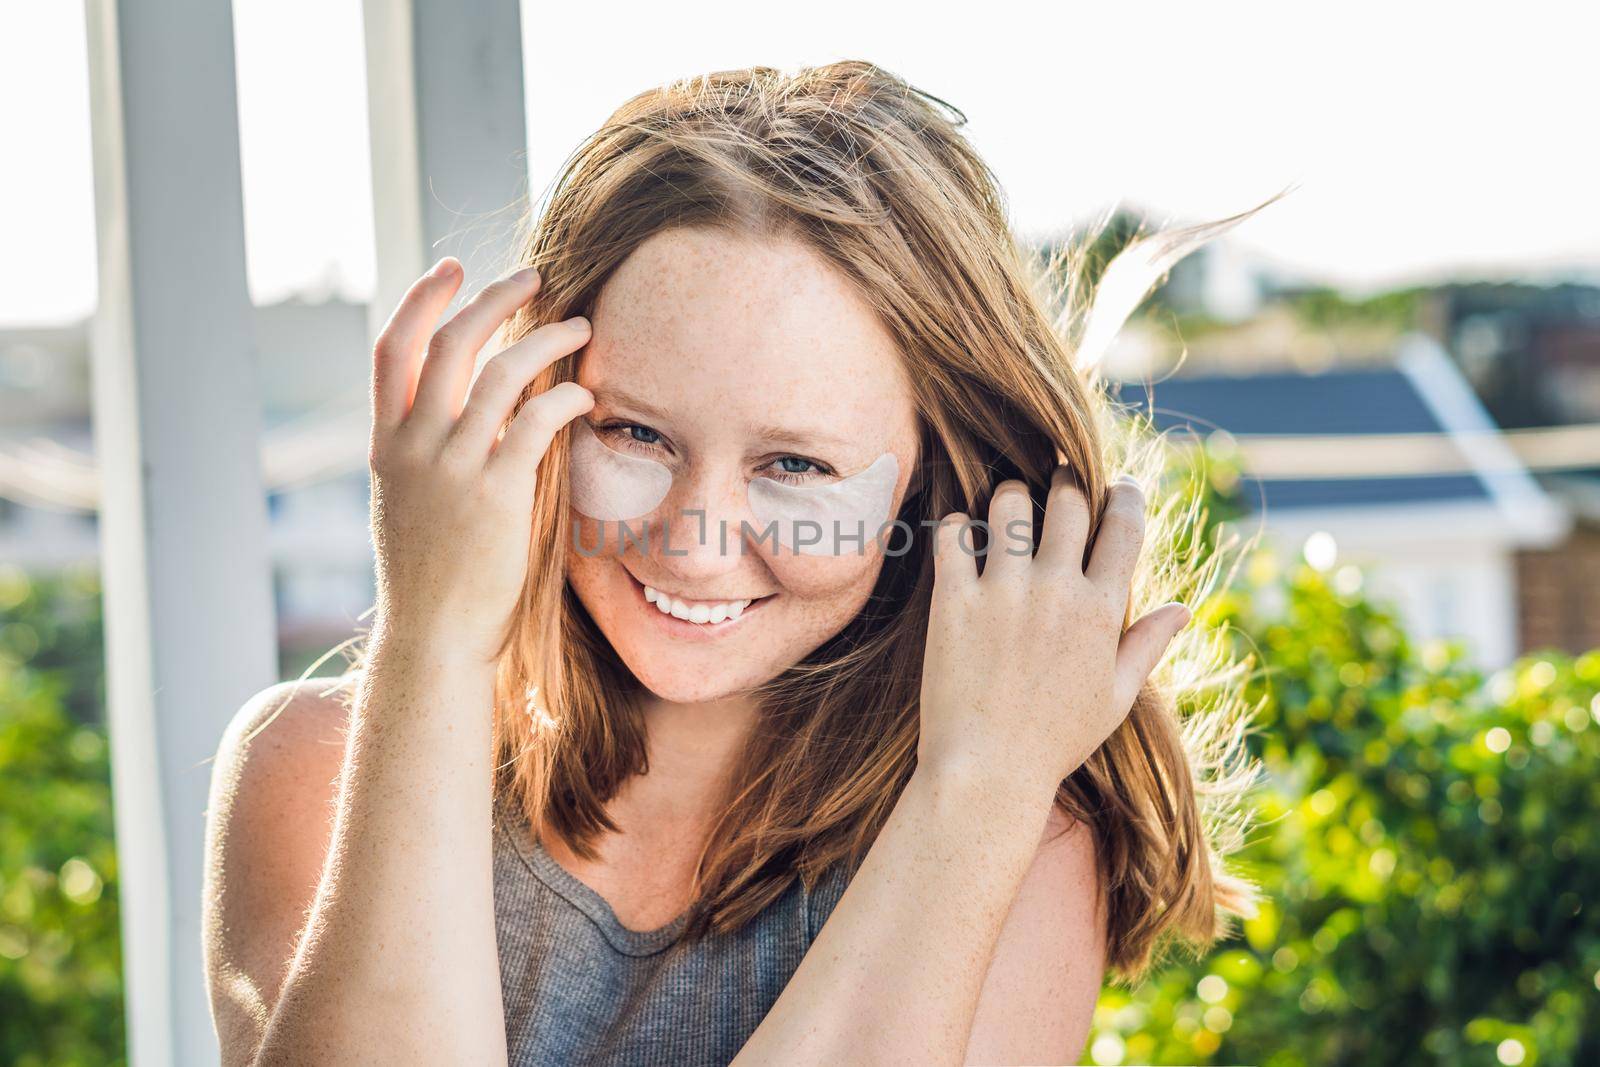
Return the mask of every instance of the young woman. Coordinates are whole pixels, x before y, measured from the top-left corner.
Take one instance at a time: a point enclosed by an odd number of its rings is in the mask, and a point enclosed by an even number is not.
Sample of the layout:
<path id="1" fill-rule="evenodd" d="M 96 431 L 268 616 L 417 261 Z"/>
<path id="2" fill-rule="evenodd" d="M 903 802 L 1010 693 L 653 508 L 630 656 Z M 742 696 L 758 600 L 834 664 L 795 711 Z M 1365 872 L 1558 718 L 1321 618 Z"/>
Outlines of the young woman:
<path id="1" fill-rule="evenodd" d="M 242 708 L 220 750 L 208 827 L 207 962 L 225 1063 L 606 1063 L 1075 1062 L 1106 968 L 1136 976 L 1167 935 L 1204 946 L 1249 897 L 1220 867 L 1236 778 L 1213 773 L 1232 733 L 1225 714 L 1185 721 L 1150 676 L 1190 612 L 1178 601 L 1139 611 L 1192 577 L 1171 554 L 1141 558 L 1150 510 L 1136 481 L 1108 479 L 1119 437 L 1016 248 L 992 177 L 935 99 L 864 62 L 790 72 L 759 68 L 690 79 L 631 99 L 571 159 L 513 272 L 438 326 L 463 277 L 448 257 L 412 286 L 374 347 L 371 457 L 379 600 L 364 654 L 341 681 L 273 687 Z M 475 357 L 499 332 L 500 344 L 474 378 Z"/>

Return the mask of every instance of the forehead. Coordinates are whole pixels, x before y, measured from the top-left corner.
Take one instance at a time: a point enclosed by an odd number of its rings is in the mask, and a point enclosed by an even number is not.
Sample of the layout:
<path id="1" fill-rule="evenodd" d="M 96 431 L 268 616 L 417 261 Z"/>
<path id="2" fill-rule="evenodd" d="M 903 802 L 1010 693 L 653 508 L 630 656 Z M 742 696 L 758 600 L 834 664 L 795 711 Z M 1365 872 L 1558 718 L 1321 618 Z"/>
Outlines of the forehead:
<path id="1" fill-rule="evenodd" d="M 713 413 L 720 419 L 783 425 L 827 411 L 842 431 L 877 426 L 877 437 L 892 428 L 896 414 L 909 419 L 912 402 L 893 337 L 838 269 L 795 240 L 765 242 L 712 230 L 676 228 L 652 235 L 623 262 L 604 286 L 591 316 L 595 330 L 578 369 L 580 382 L 590 388 L 616 387 L 636 395 L 648 395 L 661 409 L 690 416 Z"/>

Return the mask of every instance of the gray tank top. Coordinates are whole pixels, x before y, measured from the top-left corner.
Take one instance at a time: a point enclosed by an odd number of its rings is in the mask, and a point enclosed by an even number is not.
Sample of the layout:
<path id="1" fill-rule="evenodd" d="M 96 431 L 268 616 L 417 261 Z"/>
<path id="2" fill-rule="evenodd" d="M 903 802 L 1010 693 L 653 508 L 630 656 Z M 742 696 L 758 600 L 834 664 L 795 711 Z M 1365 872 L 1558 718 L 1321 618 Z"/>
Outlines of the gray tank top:
<path id="1" fill-rule="evenodd" d="M 522 820 L 511 820 L 502 809 L 496 811 L 493 862 L 494 904 L 510 1067 L 576 1064 L 635 1065 L 725 1065 L 731 1061 L 777 999 L 848 884 L 844 864 L 834 865 L 811 892 L 798 880 L 739 931 L 709 935 L 696 943 L 680 942 L 687 914 L 655 930 L 635 931 L 622 925 L 605 899 L 555 861 Z"/>

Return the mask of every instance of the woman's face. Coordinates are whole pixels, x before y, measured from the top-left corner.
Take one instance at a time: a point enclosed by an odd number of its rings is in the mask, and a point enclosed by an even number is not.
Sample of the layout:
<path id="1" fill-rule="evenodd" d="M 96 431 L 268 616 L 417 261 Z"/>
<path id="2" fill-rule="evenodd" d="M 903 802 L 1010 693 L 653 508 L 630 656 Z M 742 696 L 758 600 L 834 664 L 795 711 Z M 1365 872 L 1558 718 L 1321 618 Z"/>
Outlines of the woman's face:
<path id="1" fill-rule="evenodd" d="M 620 461 L 593 450 L 580 471 L 575 447 L 573 477 L 587 482 L 643 472 L 644 506 L 670 484 L 658 505 L 639 517 L 594 519 L 574 506 L 566 536 L 569 580 L 580 600 L 631 671 L 657 697 L 676 702 L 714 700 L 767 681 L 840 631 L 866 603 L 884 560 L 878 525 L 896 515 L 917 462 L 917 420 L 894 340 L 835 268 L 797 242 L 759 243 L 717 231 L 678 228 L 655 234 L 631 254 L 603 287 L 592 313 L 593 336 L 580 359 L 578 381 L 595 395 L 595 407 L 581 419 Z M 865 530 L 864 545 L 825 534 L 815 548 L 794 551 L 814 534 L 800 531 L 793 515 L 852 516 L 884 510 Z M 739 617 L 704 623 L 678 619 L 650 601 L 660 591 L 692 608 L 749 600 Z M 772 537 L 774 507 L 788 517 Z M 904 545 L 904 532 L 885 539 L 896 548 Z"/>

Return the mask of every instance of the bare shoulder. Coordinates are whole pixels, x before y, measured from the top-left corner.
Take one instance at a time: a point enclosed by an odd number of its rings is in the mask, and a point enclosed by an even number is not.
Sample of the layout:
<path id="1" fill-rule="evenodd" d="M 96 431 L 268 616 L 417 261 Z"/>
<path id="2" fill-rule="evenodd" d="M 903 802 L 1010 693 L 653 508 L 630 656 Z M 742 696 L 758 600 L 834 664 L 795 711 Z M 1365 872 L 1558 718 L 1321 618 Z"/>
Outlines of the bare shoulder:
<path id="1" fill-rule="evenodd" d="M 323 772 L 331 769 L 336 774 L 342 763 L 346 727 L 348 719 L 348 695 L 352 681 L 336 678 L 315 678 L 276 684 L 257 693 L 239 709 L 227 727 L 218 750 L 215 774 L 227 777 L 243 777 L 265 788 L 289 784 L 293 780 L 323 781 Z"/>
<path id="2" fill-rule="evenodd" d="M 281 875 L 301 882 L 308 874 L 287 861 L 315 862 L 318 871 L 334 808 L 344 755 L 349 683 L 333 677 L 281 683 L 258 692 L 237 711 L 222 737 L 212 771 L 212 783 L 207 815 L 210 874 L 219 877 L 253 865 L 253 860 L 270 861 Z M 232 860 L 232 870 L 218 867 L 225 858 Z"/>
<path id="3" fill-rule="evenodd" d="M 231 875 L 258 862 L 271 863 L 275 879 L 316 880 L 331 823 L 345 750 L 349 682 L 324 678 L 282 683 L 261 690 L 237 711 L 223 735 L 215 760 L 207 816 L 209 832 L 208 850 L 213 876 Z M 311 863 L 316 871 L 302 869 Z"/>
<path id="4" fill-rule="evenodd" d="M 237 711 L 223 735 L 213 767 L 207 822 L 204 910 L 204 945 L 213 1012 L 227 1063 L 255 1047 L 290 962 L 320 879 L 331 836 L 345 747 L 349 682 L 325 678 L 277 684 L 256 694 Z"/>

